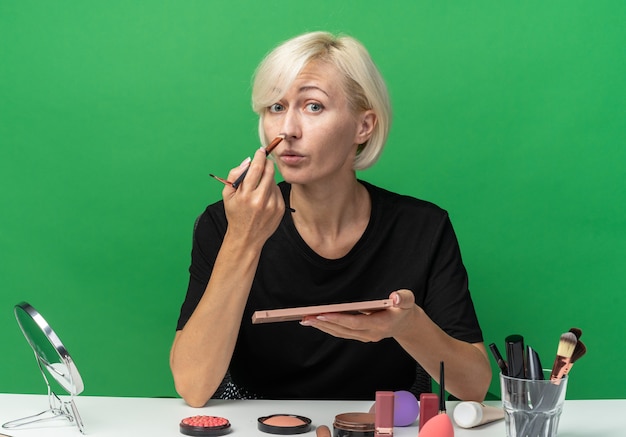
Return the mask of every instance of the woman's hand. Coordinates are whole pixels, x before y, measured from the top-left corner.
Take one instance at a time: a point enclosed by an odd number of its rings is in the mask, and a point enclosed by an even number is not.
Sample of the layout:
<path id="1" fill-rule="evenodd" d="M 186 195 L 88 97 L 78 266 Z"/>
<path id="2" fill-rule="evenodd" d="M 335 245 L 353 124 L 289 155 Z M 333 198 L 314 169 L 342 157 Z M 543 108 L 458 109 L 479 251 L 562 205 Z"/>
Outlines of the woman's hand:
<path id="1" fill-rule="evenodd" d="M 393 337 L 434 379 L 438 380 L 440 361 L 445 361 L 447 391 L 462 400 L 482 401 L 489 386 L 491 375 L 489 360 L 483 343 L 469 343 L 453 338 L 438 327 L 415 302 L 413 293 L 409 290 L 396 290 L 388 296 L 393 302 L 393 307 L 369 314 L 354 315 L 337 313 L 331 313 L 307 317 L 301 321 L 302 325 L 311 326 L 336 337 L 367 342 L 374 342 Z"/>
<path id="2" fill-rule="evenodd" d="M 238 167 L 233 169 L 229 172 L 228 179 L 233 181 L 249 166 L 248 172 L 240 186 L 236 189 L 229 185 L 225 185 L 222 193 L 228 224 L 228 233 L 240 239 L 251 239 L 252 243 L 257 242 L 262 245 L 276 230 L 285 212 L 285 204 L 281 193 L 274 179 L 274 163 L 266 158 L 265 149 L 261 148 L 255 154 L 251 162 L 246 160 Z"/>
<path id="3" fill-rule="evenodd" d="M 316 316 L 307 316 L 300 323 L 305 326 L 311 326 L 336 337 L 357 340 L 364 342 L 377 342 L 383 339 L 396 336 L 406 325 L 405 320 L 417 309 L 413 293 L 409 290 L 404 289 L 392 292 L 389 296 L 393 303 L 392 307 L 384 310 L 366 314 L 327 313 Z"/>

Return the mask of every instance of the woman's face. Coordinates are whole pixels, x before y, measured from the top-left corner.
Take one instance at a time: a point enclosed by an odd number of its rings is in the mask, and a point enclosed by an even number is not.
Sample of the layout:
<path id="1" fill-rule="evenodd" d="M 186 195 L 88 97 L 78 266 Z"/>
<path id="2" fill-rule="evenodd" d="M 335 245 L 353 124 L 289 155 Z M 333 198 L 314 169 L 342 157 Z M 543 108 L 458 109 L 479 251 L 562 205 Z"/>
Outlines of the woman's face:
<path id="1" fill-rule="evenodd" d="M 353 162 L 358 146 L 368 139 L 375 123 L 375 117 L 372 111 L 356 113 L 351 109 L 342 86 L 344 78 L 335 66 L 319 61 L 313 61 L 304 68 L 282 98 L 265 110 L 263 121 L 264 130 L 269 140 L 280 134 L 287 136 L 273 152 L 279 171 L 287 182 L 294 184 L 309 184 L 324 180 L 332 180 L 338 177 L 353 175 Z"/>

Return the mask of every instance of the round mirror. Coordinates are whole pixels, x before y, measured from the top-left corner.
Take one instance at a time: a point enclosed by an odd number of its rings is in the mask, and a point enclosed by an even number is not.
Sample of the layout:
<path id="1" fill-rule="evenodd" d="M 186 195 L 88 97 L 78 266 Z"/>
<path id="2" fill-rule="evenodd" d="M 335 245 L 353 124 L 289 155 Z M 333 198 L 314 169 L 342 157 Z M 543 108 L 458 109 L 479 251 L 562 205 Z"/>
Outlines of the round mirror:
<path id="1" fill-rule="evenodd" d="M 41 366 L 68 394 L 77 395 L 83 391 L 84 387 L 82 379 L 71 357 L 59 338 L 41 315 L 29 304 L 24 302 L 15 306 L 14 311 L 18 324 L 31 347 L 34 351 L 35 355 Z"/>
<path id="2" fill-rule="evenodd" d="M 22 302 L 14 307 L 14 313 L 18 324 L 26 339 L 33 350 L 43 377 L 48 387 L 49 409 L 39 414 L 8 422 L 2 425 L 3 428 L 14 428 L 35 423 L 58 418 L 65 418 L 71 422 L 75 422 L 81 432 L 84 433 L 84 427 L 73 398 L 82 392 L 84 388 L 82 379 L 70 355 L 59 338 L 46 321 L 33 307 L 26 302 Z M 57 396 L 57 392 L 51 383 L 57 385 L 71 397 L 69 401 L 63 401 Z"/>

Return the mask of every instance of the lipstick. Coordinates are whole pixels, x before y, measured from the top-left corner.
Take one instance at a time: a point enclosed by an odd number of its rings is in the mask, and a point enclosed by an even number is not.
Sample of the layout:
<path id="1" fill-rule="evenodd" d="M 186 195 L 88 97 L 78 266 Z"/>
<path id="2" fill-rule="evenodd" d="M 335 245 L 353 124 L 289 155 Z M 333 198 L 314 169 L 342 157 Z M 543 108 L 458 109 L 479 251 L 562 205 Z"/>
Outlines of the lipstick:
<path id="1" fill-rule="evenodd" d="M 390 391 L 376 391 L 375 418 L 375 437 L 393 437 L 394 417 L 394 392 Z"/>

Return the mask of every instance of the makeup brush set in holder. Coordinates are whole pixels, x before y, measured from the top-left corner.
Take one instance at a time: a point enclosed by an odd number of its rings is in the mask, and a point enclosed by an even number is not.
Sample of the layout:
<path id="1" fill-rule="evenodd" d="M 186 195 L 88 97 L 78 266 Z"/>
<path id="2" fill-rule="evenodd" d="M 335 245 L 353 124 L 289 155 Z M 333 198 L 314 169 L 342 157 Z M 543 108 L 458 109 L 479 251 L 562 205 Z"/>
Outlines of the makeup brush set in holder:
<path id="1" fill-rule="evenodd" d="M 507 437 L 551 437 L 556 435 L 559 420 L 565 398 L 569 373 L 574 363 L 586 353 L 586 346 L 579 340 L 583 332 L 577 328 L 573 328 L 561 335 L 552 369 L 543 369 L 539 355 L 531 346 L 524 346 L 524 338 L 520 335 L 510 335 L 505 339 L 506 353 L 506 361 L 501 355 L 496 345 L 492 342 L 490 349 L 501 371 L 500 376 L 502 400 L 505 412 Z"/>

